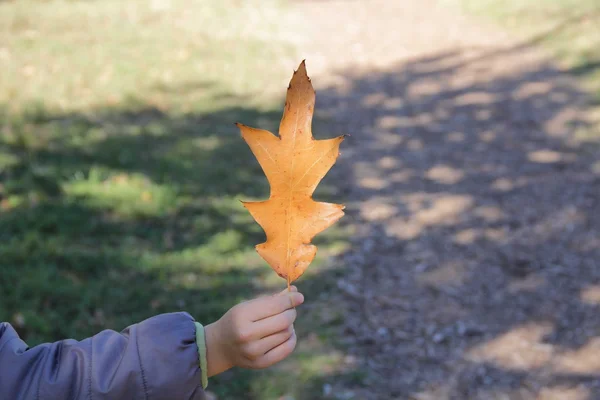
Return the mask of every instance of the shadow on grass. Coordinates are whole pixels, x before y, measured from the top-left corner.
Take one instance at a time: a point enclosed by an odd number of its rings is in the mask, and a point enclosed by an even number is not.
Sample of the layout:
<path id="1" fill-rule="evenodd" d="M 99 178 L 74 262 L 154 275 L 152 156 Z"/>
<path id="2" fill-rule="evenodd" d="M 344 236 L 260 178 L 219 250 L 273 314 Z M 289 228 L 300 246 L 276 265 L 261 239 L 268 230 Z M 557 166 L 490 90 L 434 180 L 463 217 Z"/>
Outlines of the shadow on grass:
<path id="1" fill-rule="evenodd" d="M 54 113 L 36 105 L 17 117 L 1 111 L 4 121 L 0 137 L 0 320 L 12 322 L 29 345 L 71 337 L 80 339 L 106 328 L 117 330 L 158 313 L 185 310 L 205 324 L 214 321 L 236 303 L 273 289 L 272 272 L 254 251 L 254 245 L 264 241 L 263 233 L 238 200 L 268 197 L 268 185 L 259 166 L 233 123 L 238 121 L 276 131 L 281 111 L 265 112 L 250 108 L 234 107 L 215 112 L 173 116 L 155 108 L 139 107 L 92 110 L 86 113 Z M 211 389 L 224 398 L 263 399 L 289 389 L 275 382 L 274 372 L 262 373 L 234 371 L 212 380 Z M 327 281 L 315 276 L 306 280 L 307 298 L 325 288 Z M 334 232 L 319 239 L 323 250 L 341 238 Z M 320 189 L 322 197 L 328 198 L 327 185 Z M 311 349 L 303 354 L 310 359 Z"/>

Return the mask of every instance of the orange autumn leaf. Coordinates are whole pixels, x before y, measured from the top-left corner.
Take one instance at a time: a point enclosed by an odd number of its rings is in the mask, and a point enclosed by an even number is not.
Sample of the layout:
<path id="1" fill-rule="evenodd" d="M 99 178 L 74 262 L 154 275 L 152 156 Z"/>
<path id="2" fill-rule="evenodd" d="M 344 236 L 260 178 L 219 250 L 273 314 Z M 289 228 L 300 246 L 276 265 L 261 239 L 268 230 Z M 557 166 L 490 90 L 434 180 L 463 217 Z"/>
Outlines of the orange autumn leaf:
<path id="1" fill-rule="evenodd" d="M 287 280 L 288 286 L 302 275 L 315 257 L 317 247 L 311 244 L 312 238 L 334 223 L 344 215 L 344 205 L 319 202 L 312 200 L 312 194 L 319 183 L 333 165 L 339 155 L 339 147 L 344 137 L 322 140 L 313 139 L 311 127 L 315 102 L 315 92 L 309 78 L 303 61 L 293 75 L 288 88 L 284 111 L 277 136 L 266 130 L 252 128 L 238 123 L 242 136 L 259 162 L 270 186 L 270 196 L 268 200 L 257 202 L 242 202 L 266 233 L 267 241 L 256 246 L 258 253 L 275 271 L 278 275 Z"/>

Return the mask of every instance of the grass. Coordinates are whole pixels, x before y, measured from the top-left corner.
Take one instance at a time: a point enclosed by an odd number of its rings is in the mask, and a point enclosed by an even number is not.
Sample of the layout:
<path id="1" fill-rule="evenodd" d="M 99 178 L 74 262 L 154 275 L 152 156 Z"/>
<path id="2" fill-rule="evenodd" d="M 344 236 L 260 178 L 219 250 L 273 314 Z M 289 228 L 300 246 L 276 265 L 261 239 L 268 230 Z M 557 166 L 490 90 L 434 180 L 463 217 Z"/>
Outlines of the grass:
<path id="1" fill-rule="evenodd" d="M 255 253 L 253 246 L 263 240 L 263 233 L 238 201 L 264 198 L 269 190 L 260 168 L 234 126 L 236 121 L 276 131 L 281 114 L 282 100 L 292 68 L 301 60 L 294 52 L 293 39 L 280 35 L 281 26 L 290 22 L 284 5 L 276 0 L 191 2 L 181 0 L 42 1 L 0 2 L 0 158 L 0 320 L 12 322 L 30 345 L 70 337 L 80 339 L 107 328 L 118 330 L 157 313 L 185 310 L 204 323 L 212 322 L 235 303 L 266 291 L 281 290 L 285 285 Z M 334 347 L 334 329 L 320 321 L 318 301 L 326 303 L 338 270 L 327 258 L 344 249 L 346 230 L 337 226 L 318 237 L 319 257 L 298 284 L 312 301 L 297 323 L 301 344 L 292 359 L 268 371 L 232 371 L 211 380 L 210 389 L 222 399 L 277 399 L 284 395 L 299 399 L 318 399 L 323 376 L 344 375 L 340 353 Z M 319 198 L 334 199 L 335 187 L 324 183 L 316 192 Z"/>
<path id="2" fill-rule="evenodd" d="M 441 0 L 441 2 L 459 6 L 467 12 L 493 21 L 501 26 L 514 32 L 524 40 L 543 45 L 554 55 L 562 68 L 580 78 L 585 87 L 592 93 L 595 108 L 594 115 L 598 118 L 592 134 L 600 137 L 600 3 L 596 0 Z"/>

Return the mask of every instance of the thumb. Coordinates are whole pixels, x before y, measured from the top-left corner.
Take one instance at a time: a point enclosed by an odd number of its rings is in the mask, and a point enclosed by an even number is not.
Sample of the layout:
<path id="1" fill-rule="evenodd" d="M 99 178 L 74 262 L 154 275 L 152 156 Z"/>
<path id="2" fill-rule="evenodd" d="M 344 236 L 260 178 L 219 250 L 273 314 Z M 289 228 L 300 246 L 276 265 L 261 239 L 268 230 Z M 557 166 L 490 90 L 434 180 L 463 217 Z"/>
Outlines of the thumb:
<path id="1" fill-rule="evenodd" d="M 292 285 L 290 288 L 290 291 L 293 292 L 298 292 L 298 288 L 296 286 Z M 288 293 L 288 289 L 287 288 L 282 291 L 278 293 L 278 295 L 282 295 L 283 294 Z"/>

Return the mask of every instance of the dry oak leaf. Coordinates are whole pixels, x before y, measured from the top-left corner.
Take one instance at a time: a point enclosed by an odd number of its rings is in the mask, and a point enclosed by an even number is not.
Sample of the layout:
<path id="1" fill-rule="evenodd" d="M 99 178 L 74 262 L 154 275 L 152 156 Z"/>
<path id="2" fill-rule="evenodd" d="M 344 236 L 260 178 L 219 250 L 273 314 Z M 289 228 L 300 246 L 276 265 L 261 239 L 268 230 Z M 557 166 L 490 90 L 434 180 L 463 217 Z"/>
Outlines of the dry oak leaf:
<path id="1" fill-rule="evenodd" d="M 256 246 L 258 253 L 275 271 L 278 275 L 287 280 L 288 286 L 302 275 L 315 257 L 317 247 L 311 244 L 312 238 L 334 223 L 344 215 L 344 205 L 313 201 L 312 195 L 316 187 L 335 162 L 339 154 L 339 147 L 345 136 L 324 140 L 315 140 L 312 135 L 311 126 L 315 101 L 315 92 L 306 71 L 304 60 L 293 75 L 288 88 L 284 111 L 277 137 L 268 131 L 249 127 L 238 123 L 242 136 L 259 162 L 270 186 L 270 196 L 268 200 L 257 202 L 242 202 L 265 232 L 267 241 Z"/>

